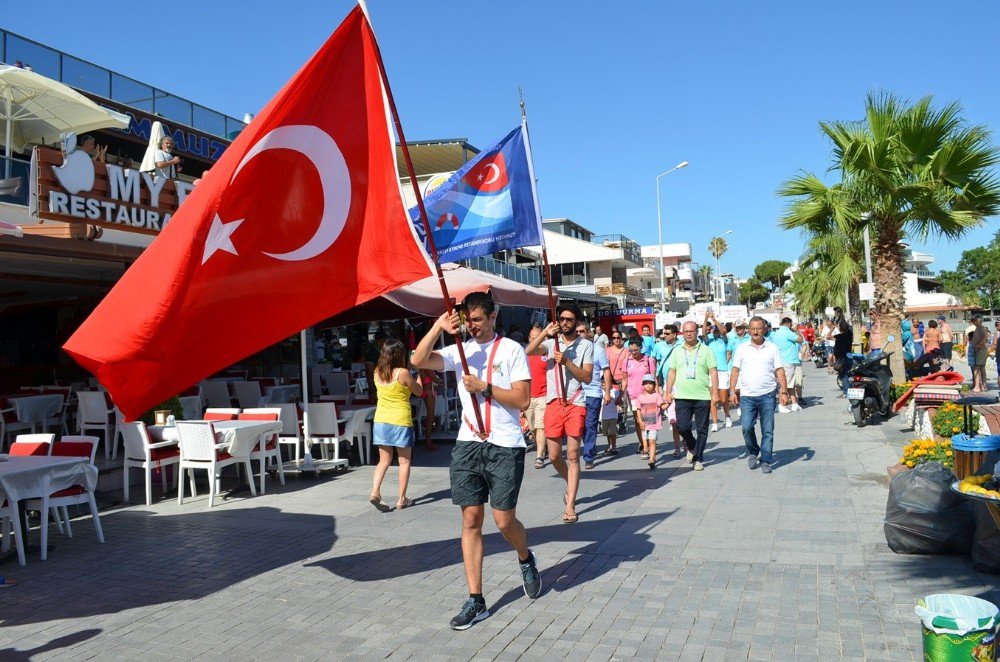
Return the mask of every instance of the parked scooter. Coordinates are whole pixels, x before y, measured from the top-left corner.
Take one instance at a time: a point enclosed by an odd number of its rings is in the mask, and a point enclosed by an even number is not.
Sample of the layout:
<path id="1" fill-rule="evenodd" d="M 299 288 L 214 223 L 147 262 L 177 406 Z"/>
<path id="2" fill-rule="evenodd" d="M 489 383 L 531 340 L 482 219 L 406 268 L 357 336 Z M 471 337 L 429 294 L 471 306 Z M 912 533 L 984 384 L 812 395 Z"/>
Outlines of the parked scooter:
<path id="1" fill-rule="evenodd" d="M 829 359 L 827 346 L 823 340 L 816 340 L 812 346 L 812 360 L 818 368 L 826 367 Z"/>
<path id="2" fill-rule="evenodd" d="M 848 381 L 847 396 L 856 427 L 863 427 L 871 416 L 877 412 L 885 419 L 891 415 L 892 405 L 891 394 L 892 374 L 887 360 L 893 352 L 886 353 L 876 350 L 863 359 L 854 362 L 848 372 Z"/>

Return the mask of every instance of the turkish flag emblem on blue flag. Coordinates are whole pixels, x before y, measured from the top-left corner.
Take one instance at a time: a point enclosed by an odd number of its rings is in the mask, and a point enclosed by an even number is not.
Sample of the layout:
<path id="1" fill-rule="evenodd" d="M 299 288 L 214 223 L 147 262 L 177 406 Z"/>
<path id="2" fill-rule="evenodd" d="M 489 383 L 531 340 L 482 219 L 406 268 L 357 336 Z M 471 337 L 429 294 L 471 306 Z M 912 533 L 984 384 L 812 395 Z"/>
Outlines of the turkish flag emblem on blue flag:
<path id="1" fill-rule="evenodd" d="M 464 177 L 463 181 L 473 188 L 481 192 L 490 193 L 501 191 L 507 187 L 509 182 L 506 165 L 503 152 L 498 152 L 491 157 L 487 157 L 475 165 Z"/>
<path id="2" fill-rule="evenodd" d="M 431 264 L 403 206 L 374 33 L 361 9 L 356 8 L 330 38 L 245 129 L 200 182 L 152 245 L 143 253 L 63 348 L 102 382 L 127 419 L 133 419 L 200 380 L 315 323 L 431 274 Z"/>

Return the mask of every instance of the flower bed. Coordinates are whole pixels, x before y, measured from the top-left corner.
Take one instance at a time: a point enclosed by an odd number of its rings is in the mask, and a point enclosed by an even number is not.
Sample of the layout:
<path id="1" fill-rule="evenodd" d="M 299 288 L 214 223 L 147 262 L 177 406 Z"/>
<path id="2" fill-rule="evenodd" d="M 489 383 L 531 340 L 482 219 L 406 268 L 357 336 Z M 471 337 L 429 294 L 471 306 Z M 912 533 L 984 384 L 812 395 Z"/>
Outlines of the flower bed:
<path id="1" fill-rule="evenodd" d="M 964 422 L 963 407 L 950 402 L 938 407 L 931 420 L 933 433 L 943 438 L 949 438 L 955 434 L 963 431 Z M 974 433 L 979 430 L 981 416 L 977 412 L 972 412 L 971 429 Z"/>
<path id="2" fill-rule="evenodd" d="M 937 461 L 949 469 L 953 469 L 953 452 L 950 439 L 939 441 L 932 439 L 915 439 L 905 446 L 899 463 L 909 468 L 931 461 Z"/>

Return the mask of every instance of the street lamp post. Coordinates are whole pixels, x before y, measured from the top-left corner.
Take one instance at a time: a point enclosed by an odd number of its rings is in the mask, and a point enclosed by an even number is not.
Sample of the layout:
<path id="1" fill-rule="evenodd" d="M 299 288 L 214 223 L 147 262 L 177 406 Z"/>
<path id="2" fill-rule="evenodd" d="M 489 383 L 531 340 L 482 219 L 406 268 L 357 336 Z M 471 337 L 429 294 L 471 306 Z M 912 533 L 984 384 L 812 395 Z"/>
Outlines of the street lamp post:
<path id="1" fill-rule="evenodd" d="M 662 226 L 661 207 L 660 184 L 660 179 L 666 175 L 674 171 L 686 167 L 689 161 L 682 161 L 670 169 L 662 173 L 656 177 L 657 211 L 658 233 L 658 247 L 660 278 L 660 290 L 661 312 L 664 312 L 666 308 L 665 295 L 665 267 L 663 261 L 663 247 Z"/>

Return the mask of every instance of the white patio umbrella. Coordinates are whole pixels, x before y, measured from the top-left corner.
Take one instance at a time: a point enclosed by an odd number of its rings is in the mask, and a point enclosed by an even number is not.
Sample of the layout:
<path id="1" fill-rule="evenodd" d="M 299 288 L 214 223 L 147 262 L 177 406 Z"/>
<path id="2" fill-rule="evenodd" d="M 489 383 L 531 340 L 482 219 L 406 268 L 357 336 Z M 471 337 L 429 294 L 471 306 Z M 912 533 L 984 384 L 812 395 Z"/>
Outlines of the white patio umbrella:
<path id="1" fill-rule="evenodd" d="M 159 148 L 160 142 L 166 135 L 165 129 L 160 121 L 154 121 L 151 127 L 149 143 L 148 144 L 140 166 L 140 172 L 152 172 L 156 170 L 156 164 L 155 153 Z"/>
<path id="2" fill-rule="evenodd" d="M 54 144 L 60 140 L 62 134 L 70 132 L 81 133 L 102 128 L 128 128 L 129 116 L 102 107 L 68 86 L 62 83 L 25 69 L 3 65 L 0 69 L 0 121 L 4 125 L 2 133 L 7 161 L 7 171 L 5 175 L 9 177 L 10 163 L 9 158 L 13 150 L 21 151 L 28 145 L 46 143 Z"/>

